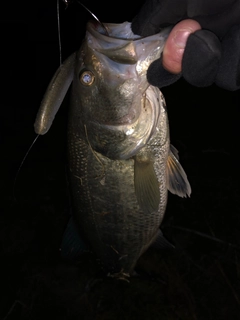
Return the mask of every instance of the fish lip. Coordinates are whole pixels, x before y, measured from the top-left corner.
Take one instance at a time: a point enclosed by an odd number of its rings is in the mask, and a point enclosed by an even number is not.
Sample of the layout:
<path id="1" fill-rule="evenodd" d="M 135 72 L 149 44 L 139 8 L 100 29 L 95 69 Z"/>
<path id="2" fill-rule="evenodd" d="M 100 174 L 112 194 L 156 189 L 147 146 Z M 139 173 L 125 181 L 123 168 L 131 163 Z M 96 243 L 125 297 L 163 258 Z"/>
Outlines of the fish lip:
<path id="1" fill-rule="evenodd" d="M 99 38 L 100 37 L 112 38 L 110 39 L 114 38 L 109 31 L 109 28 L 107 28 L 108 34 L 106 34 L 106 32 L 104 28 L 102 27 L 106 27 L 104 23 L 103 22 L 103 26 L 97 21 L 95 20 L 89 20 L 87 24 L 86 30 L 92 34 L 95 35 L 95 33 L 97 33 Z"/>
<path id="2" fill-rule="evenodd" d="M 109 34 L 105 32 L 108 31 L 108 30 L 104 24 L 104 22 L 101 26 L 101 23 L 96 20 L 89 20 L 87 26 L 87 30 L 90 29 L 90 30 L 93 29 L 98 32 L 98 33 L 102 35 L 109 36 Z M 103 27 L 103 25 L 106 29 L 106 31 Z"/>
<path id="3" fill-rule="evenodd" d="M 132 32 L 128 34 L 128 36 L 122 34 L 118 34 L 114 33 L 115 29 L 119 27 L 119 24 L 115 23 L 102 23 L 102 26 L 98 21 L 92 20 L 91 20 L 87 22 L 86 31 L 87 31 L 95 37 L 101 38 L 107 40 L 108 42 L 110 38 L 110 40 L 119 44 L 119 41 L 124 41 L 122 42 L 138 40 L 142 37 L 138 35 L 137 35 Z M 121 23 L 124 24 L 129 25 L 132 23 L 125 21 L 127 22 Z M 104 25 L 105 29 L 103 27 Z M 113 40 L 116 39 L 115 41 Z"/>
<path id="4" fill-rule="evenodd" d="M 141 36 L 134 33 L 132 31 L 131 26 L 130 28 L 131 32 L 126 33 L 126 32 L 119 34 L 119 30 L 118 29 L 119 25 L 119 23 L 101 23 L 95 20 L 92 19 L 87 22 L 86 28 L 86 32 L 87 31 L 94 35 L 98 34 L 98 38 L 100 36 L 106 39 L 112 38 L 111 39 L 111 40 L 116 39 L 117 42 L 121 41 L 138 41 L 136 40 L 155 38 L 156 34 L 149 36 Z M 173 25 L 172 25 L 165 27 L 159 31 L 159 35 L 160 33 L 162 38 L 166 38 L 169 34 L 173 27 Z M 126 21 L 121 24 L 124 25 L 129 29 L 128 25 L 131 25 L 131 22 Z M 117 29 L 118 30 L 117 34 L 115 33 L 115 29 Z M 124 27 L 123 30 L 125 30 Z"/>

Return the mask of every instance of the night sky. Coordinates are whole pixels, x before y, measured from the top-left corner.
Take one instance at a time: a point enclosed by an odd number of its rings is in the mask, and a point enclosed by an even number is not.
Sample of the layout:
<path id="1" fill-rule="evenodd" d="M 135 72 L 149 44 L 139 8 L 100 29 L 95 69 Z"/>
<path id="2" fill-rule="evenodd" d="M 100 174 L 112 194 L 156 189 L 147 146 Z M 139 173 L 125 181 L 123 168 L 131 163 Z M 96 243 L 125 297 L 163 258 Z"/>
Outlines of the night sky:
<path id="1" fill-rule="evenodd" d="M 188 176 L 192 189 L 191 198 L 182 199 L 170 194 L 165 217 L 161 227 L 164 234 L 176 247 L 175 252 L 161 252 L 150 250 L 139 260 L 140 277 L 132 279 L 129 284 L 106 279 L 97 282 L 97 265 L 93 255 L 87 253 L 76 263 L 69 263 L 62 260 L 58 250 L 69 213 L 68 188 L 66 181 L 66 154 L 67 100 L 63 103 L 50 131 L 36 141 L 22 166 L 15 183 L 16 175 L 23 158 L 35 137 L 33 125 L 42 97 L 51 78 L 59 65 L 59 55 L 56 1 L 30 2 L 10 2 L 1 8 L 0 33 L 1 110 L 0 125 L 1 157 L 0 252 L 1 259 L 0 286 L 0 319 L 41 319 L 46 316 L 62 319 L 195 319 L 236 319 L 240 312 L 240 189 L 239 185 L 240 91 L 230 92 L 217 87 L 197 88 L 190 85 L 182 79 L 170 86 L 162 89 L 167 103 L 172 144 L 179 150 L 180 161 Z M 77 4 L 71 4 L 66 11 L 60 2 L 61 39 L 63 60 L 79 47 L 84 36 L 86 22 L 92 17 Z M 120 3 L 101 1 L 96 5 L 93 0 L 85 2 L 102 22 L 116 22 L 131 21 L 144 1 L 138 1 L 138 8 L 128 8 L 128 1 L 124 0 Z"/>

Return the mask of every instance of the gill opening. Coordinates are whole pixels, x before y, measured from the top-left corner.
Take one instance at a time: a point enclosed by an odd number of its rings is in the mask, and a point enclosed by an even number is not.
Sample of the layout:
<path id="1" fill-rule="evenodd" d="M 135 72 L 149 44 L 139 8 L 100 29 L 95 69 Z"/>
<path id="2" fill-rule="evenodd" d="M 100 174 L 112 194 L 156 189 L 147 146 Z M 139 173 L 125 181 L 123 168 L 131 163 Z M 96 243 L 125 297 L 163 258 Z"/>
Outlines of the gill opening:
<path id="1" fill-rule="evenodd" d="M 84 123 L 84 127 L 86 139 L 91 151 L 93 154 L 93 155 L 100 164 L 102 169 L 102 174 L 101 174 L 97 176 L 96 175 L 96 179 L 102 178 L 102 181 L 104 181 L 105 173 L 104 165 L 103 164 L 92 147 L 89 140 L 88 136 L 87 129 L 86 125 Z"/>

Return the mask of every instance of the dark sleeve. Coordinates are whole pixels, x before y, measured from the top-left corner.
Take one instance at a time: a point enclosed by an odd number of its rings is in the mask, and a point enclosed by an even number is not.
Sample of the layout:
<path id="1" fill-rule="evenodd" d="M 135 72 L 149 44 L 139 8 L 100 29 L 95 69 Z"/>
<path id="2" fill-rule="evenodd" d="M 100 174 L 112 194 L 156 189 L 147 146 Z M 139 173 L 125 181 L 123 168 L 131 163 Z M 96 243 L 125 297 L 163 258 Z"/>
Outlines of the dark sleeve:
<path id="1" fill-rule="evenodd" d="M 144 4 L 140 11 L 134 18 L 132 22 L 132 28 L 133 32 L 142 36 L 148 36 L 158 32 L 164 27 L 169 25 L 173 25 L 182 20 L 188 18 L 194 19 L 199 22 L 202 28 L 189 36 L 183 56 L 182 67 L 182 73 L 178 75 L 174 75 L 167 71 L 162 66 L 161 59 L 156 60 L 150 65 L 147 75 L 150 84 L 160 87 L 167 86 L 176 81 L 182 76 L 192 85 L 200 87 L 205 87 L 215 83 L 220 87 L 230 90 L 236 90 L 240 88 L 240 1 L 235 0 L 147 0 Z"/>
<path id="2" fill-rule="evenodd" d="M 209 30 L 215 33 L 220 38 L 224 36 L 233 25 L 239 24 L 240 20 L 240 1 L 232 0 L 147 0 L 132 21 L 132 29 L 134 33 L 143 36 L 148 36 L 159 32 L 160 28 L 164 27 L 168 25 L 173 25 L 182 20 L 188 18 L 194 19 L 199 22 L 203 29 Z"/>
<path id="3" fill-rule="evenodd" d="M 186 12 L 187 0 L 147 0 L 142 7 L 140 11 L 134 18 L 132 22 L 132 29 L 134 33 L 145 37 L 159 32 L 161 28 L 171 25 L 175 24 L 179 21 L 187 17 Z"/>

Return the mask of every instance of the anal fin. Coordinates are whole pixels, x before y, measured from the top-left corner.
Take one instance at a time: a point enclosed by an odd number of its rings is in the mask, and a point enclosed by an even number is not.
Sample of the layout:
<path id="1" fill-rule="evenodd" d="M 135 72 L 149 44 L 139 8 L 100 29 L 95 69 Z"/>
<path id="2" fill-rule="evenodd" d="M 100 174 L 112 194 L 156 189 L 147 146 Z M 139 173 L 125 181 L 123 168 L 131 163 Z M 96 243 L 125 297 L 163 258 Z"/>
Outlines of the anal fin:
<path id="1" fill-rule="evenodd" d="M 175 249 L 175 246 L 166 239 L 163 234 L 161 230 L 159 228 L 158 232 L 156 240 L 155 240 L 151 246 L 151 248 L 154 248 L 158 250 L 164 250 Z"/>
<path id="2" fill-rule="evenodd" d="M 81 238 L 79 234 L 79 232 L 72 217 L 69 220 L 69 221 L 65 230 L 60 248 L 60 250 L 62 258 L 69 260 L 75 260 L 83 253 L 89 251 L 89 249 L 82 239 Z"/>

